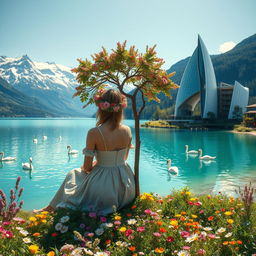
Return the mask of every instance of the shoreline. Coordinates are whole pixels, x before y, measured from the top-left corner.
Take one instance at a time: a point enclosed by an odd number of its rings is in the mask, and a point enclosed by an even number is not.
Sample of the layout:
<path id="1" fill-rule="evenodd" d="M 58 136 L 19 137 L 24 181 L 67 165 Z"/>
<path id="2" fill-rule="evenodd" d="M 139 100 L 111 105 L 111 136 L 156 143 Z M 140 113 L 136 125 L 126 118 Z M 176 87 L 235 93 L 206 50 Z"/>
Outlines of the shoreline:
<path id="1" fill-rule="evenodd" d="M 230 132 L 238 134 L 245 134 L 249 135 L 256 136 L 256 131 L 246 132 L 240 132 L 233 130 L 231 131 Z"/>

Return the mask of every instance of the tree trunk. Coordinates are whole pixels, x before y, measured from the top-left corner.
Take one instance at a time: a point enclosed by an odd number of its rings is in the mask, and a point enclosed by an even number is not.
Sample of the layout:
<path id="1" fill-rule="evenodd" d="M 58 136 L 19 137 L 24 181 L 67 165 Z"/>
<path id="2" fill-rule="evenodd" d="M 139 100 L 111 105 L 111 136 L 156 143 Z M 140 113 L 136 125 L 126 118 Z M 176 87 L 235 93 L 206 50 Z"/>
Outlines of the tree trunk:
<path id="1" fill-rule="evenodd" d="M 139 167 L 140 149 L 140 123 L 139 116 L 137 112 L 136 103 L 136 97 L 132 99 L 132 104 L 133 114 L 135 122 L 135 138 L 136 142 L 135 149 L 135 159 L 134 164 L 135 182 L 135 188 L 136 196 L 137 198 L 140 194 L 139 175 Z"/>

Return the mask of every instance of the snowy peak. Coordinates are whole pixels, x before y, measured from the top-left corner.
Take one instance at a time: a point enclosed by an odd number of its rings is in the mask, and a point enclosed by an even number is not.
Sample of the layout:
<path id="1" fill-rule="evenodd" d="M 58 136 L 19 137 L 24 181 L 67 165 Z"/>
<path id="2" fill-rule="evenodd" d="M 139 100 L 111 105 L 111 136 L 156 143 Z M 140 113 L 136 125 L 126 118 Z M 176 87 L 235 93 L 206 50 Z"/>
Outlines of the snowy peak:
<path id="1" fill-rule="evenodd" d="M 47 62 L 46 63 L 40 62 L 34 62 L 30 59 L 28 55 L 23 55 L 22 57 L 16 58 L 11 58 L 3 56 L 0 56 L 0 76 L 6 80 L 12 85 L 17 88 L 28 87 L 41 89 L 48 90 L 73 90 L 77 83 L 74 76 L 71 71 L 71 69 L 65 66 L 53 63 Z"/>

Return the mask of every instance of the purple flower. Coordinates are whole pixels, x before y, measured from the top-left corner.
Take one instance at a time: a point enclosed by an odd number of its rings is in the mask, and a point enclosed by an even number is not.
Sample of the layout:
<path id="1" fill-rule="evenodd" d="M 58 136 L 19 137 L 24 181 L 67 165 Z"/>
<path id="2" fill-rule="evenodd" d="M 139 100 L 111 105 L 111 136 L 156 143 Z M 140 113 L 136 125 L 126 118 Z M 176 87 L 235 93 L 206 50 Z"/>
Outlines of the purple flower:
<path id="1" fill-rule="evenodd" d="M 90 212 L 89 215 L 89 217 L 94 218 L 98 217 L 96 216 L 98 215 L 94 212 Z"/>
<path id="2" fill-rule="evenodd" d="M 84 227 L 85 229 L 85 224 L 81 223 L 79 227 L 83 229 Z"/>

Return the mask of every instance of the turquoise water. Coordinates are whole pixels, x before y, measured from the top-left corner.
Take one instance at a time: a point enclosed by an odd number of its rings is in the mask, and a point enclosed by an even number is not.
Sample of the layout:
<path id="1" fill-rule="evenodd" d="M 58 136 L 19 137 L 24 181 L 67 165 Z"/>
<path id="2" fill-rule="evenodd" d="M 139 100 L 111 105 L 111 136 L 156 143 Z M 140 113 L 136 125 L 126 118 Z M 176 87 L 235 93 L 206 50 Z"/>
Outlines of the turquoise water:
<path id="1" fill-rule="evenodd" d="M 228 133 L 230 132 L 216 131 L 201 132 L 182 130 L 173 131 L 166 129 L 141 128 L 141 142 L 140 182 L 142 192 L 155 192 L 166 195 L 173 189 L 179 189 L 188 185 L 195 193 L 216 193 L 220 191 L 232 194 L 236 188 L 250 181 L 256 182 L 256 136 Z M 96 124 L 94 119 L 29 119 L 9 120 L 1 119 L 0 124 L 0 151 L 4 151 L 6 156 L 17 156 L 17 161 L 0 163 L 0 188 L 9 193 L 9 189 L 13 187 L 17 176 L 22 176 L 21 184 L 25 189 L 22 198 L 25 202 L 24 209 L 40 208 L 48 203 L 62 182 L 66 174 L 70 169 L 81 166 L 84 157 L 80 152 L 77 157 L 68 157 L 66 146 L 70 145 L 81 152 L 85 144 L 85 139 L 87 131 Z M 217 156 L 216 161 L 208 163 L 199 161 L 199 158 L 186 157 L 184 145 L 189 144 L 190 149 L 202 148 L 204 154 Z M 166 159 L 172 159 L 173 165 L 178 167 L 180 172 L 178 176 L 170 175 L 167 170 Z M 30 173 L 21 169 L 22 162 L 27 162 L 30 155 L 33 159 L 34 170 Z M 134 150 L 131 149 L 128 162 L 133 166 L 134 156 Z M 131 127 L 134 135 L 134 124 L 131 119 L 124 122 Z M 33 144 L 33 138 L 38 138 L 38 144 Z M 45 141 L 41 140 L 44 135 L 49 138 Z M 58 137 L 63 136 L 60 142 Z"/>

